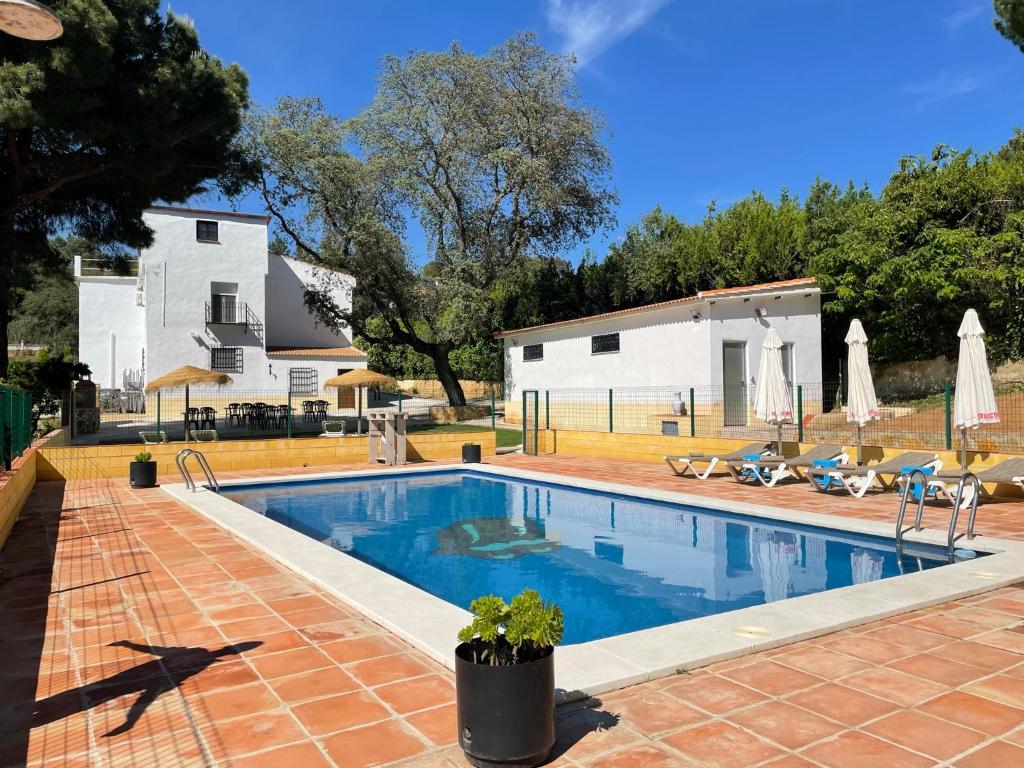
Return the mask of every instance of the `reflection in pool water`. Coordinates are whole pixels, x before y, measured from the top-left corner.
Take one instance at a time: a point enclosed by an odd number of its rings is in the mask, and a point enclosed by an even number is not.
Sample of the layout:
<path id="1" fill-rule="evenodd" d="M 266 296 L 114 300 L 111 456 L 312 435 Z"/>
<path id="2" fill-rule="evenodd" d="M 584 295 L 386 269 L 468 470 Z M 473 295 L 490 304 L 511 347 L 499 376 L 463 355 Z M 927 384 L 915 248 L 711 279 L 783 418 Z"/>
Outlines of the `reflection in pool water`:
<path id="1" fill-rule="evenodd" d="M 528 482 L 468 471 L 431 473 L 411 473 L 330 481 L 309 481 L 227 489 L 224 495 L 254 510 L 466 609 L 476 596 L 493 593 L 509 598 L 529 586 L 562 606 L 566 617 L 565 642 L 580 642 L 888 577 L 945 564 L 945 554 L 938 548 L 918 555 L 898 557 L 891 540 L 567 487 Z"/>

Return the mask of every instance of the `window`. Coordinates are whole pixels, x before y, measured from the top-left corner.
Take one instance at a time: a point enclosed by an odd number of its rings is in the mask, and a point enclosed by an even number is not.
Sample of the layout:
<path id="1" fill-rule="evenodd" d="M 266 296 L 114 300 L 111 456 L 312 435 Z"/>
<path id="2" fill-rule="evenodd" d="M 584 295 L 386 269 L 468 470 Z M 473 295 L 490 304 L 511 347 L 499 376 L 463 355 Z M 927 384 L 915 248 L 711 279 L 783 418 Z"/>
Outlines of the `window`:
<path id="1" fill-rule="evenodd" d="M 239 373 L 243 373 L 243 351 L 241 347 L 215 347 L 210 349 L 210 368 L 214 371 Z"/>
<path id="2" fill-rule="evenodd" d="M 592 354 L 618 352 L 620 349 L 620 344 L 619 333 L 614 333 L 610 334 L 598 335 L 592 337 Z"/>
<path id="3" fill-rule="evenodd" d="M 543 360 L 543 344 L 535 344 L 531 345 L 524 345 L 523 350 L 523 361 L 536 361 Z"/>
<path id="4" fill-rule="evenodd" d="M 312 394 L 318 392 L 318 371 L 314 368 L 289 368 L 289 388 L 293 393 L 302 394 Z"/>
<path id="5" fill-rule="evenodd" d="M 215 243 L 219 242 L 218 231 L 218 222 L 212 221 L 198 220 L 196 223 L 196 237 L 197 241 Z"/>
<path id="6" fill-rule="evenodd" d="M 783 370 L 788 386 L 793 389 L 794 383 L 794 344 L 788 342 L 783 344 L 781 352 Z"/>

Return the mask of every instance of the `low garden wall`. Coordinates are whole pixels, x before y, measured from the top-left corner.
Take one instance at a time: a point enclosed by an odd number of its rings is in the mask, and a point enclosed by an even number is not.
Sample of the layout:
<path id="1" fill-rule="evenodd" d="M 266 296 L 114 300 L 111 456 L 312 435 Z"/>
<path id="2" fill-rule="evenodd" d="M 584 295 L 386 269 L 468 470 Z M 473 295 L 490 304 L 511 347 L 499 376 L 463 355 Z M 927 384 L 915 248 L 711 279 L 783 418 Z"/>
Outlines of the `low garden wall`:
<path id="1" fill-rule="evenodd" d="M 30 447 L 23 455 L 13 461 L 11 472 L 5 472 L 0 484 L 0 550 L 2 548 L 36 482 L 37 462 L 38 453 L 35 447 Z"/>
<path id="2" fill-rule="evenodd" d="M 364 436 L 348 436 L 341 438 L 316 438 L 253 440 L 230 440 L 206 443 L 190 444 L 203 453 L 215 473 L 224 472 L 342 464 L 366 464 L 368 459 L 368 438 Z M 109 446 L 44 446 L 40 449 L 36 473 L 39 481 L 80 479 L 127 478 L 129 471 L 129 464 L 142 447 L 138 445 L 113 445 Z M 407 461 L 454 459 L 460 457 L 462 445 L 467 442 L 479 443 L 484 456 L 495 454 L 495 433 L 488 431 L 468 432 L 411 432 L 407 438 Z M 174 461 L 184 442 L 146 446 L 159 465 L 159 473 L 164 477 L 178 476 Z"/>

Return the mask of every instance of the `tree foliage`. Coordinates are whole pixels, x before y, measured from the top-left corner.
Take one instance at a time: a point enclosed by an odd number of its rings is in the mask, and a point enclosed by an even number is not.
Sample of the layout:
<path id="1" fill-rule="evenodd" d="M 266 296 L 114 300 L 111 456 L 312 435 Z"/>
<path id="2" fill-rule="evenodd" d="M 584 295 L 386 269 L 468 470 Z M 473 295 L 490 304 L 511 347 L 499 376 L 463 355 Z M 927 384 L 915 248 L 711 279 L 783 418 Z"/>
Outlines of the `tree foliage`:
<path id="1" fill-rule="evenodd" d="M 118 242 L 135 248 L 150 244 L 151 235 L 140 217 L 143 210 L 157 200 L 183 201 L 204 189 L 204 184 L 215 178 L 231 191 L 246 177 L 247 167 L 234 142 L 247 101 L 247 77 L 237 65 L 226 66 L 200 48 L 197 31 L 188 19 L 161 13 L 159 0 L 57 0 L 54 5 L 64 24 L 64 35 L 56 41 L 42 43 L 0 36 L 0 244 L 0 373 L 6 371 L 11 292 L 35 266 L 53 258 L 47 239 L 56 232 L 69 231 L 98 243 Z"/>
<path id="2" fill-rule="evenodd" d="M 1024 52 L 1024 0 L 994 0 L 994 7 L 996 15 L 995 26 L 1000 33 Z"/>
<path id="3" fill-rule="evenodd" d="M 579 102 L 571 61 L 543 50 L 532 36 L 522 34 L 480 57 L 455 45 L 443 52 L 416 52 L 404 58 L 388 57 L 381 66 L 376 94 L 365 111 L 347 122 L 326 113 L 316 98 L 283 98 L 274 109 L 254 114 L 248 125 L 246 148 L 263 170 L 260 190 L 279 227 L 312 262 L 355 275 L 359 285 L 352 312 L 344 312 L 332 301 L 330 272 L 324 271 L 322 283 L 307 291 L 307 305 L 330 327 L 349 325 L 366 344 L 405 345 L 429 359 L 452 404 L 465 403 L 450 356 L 455 349 L 473 345 L 488 332 L 494 315 L 493 286 L 533 257 L 557 253 L 609 223 L 614 196 L 606 189 L 610 158 L 600 140 L 600 120 Z M 428 247 L 421 267 L 405 243 L 407 226 L 419 226 Z"/>

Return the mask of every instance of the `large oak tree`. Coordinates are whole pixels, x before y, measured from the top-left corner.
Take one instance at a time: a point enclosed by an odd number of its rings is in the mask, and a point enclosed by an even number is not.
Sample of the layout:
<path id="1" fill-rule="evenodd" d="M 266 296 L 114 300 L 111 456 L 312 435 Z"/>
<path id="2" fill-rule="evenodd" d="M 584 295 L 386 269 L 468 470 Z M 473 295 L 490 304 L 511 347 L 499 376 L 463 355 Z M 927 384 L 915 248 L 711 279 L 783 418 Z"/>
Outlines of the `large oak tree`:
<path id="1" fill-rule="evenodd" d="M 354 275 L 358 279 L 353 311 L 342 311 L 330 297 L 331 277 L 325 270 L 322 283 L 307 291 L 307 305 L 330 327 L 348 326 L 370 342 L 406 345 L 430 358 L 452 406 L 466 401 L 448 355 L 477 337 L 493 315 L 491 289 L 500 278 L 529 257 L 560 252 L 611 223 L 614 196 L 607 186 L 611 160 L 602 142 L 600 117 L 582 105 L 576 86 L 573 60 L 546 52 L 530 35 L 521 35 L 481 56 L 455 45 L 442 52 L 419 52 L 383 60 L 373 101 L 360 115 L 346 121 L 328 114 L 316 98 L 285 98 L 270 110 L 253 114 L 247 130 L 247 148 L 264 173 L 259 188 L 280 229 L 295 240 L 298 252 L 315 263 Z M 406 238 L 409 226 L 420 226 L 426 253 L 417 254 Z"/>
<path id="2" fill-rule="evenodd" d="M 51 256 L 48 236 L 69 231 L 99 244 L 116 242 L 137 248 L 150 244 L 151 234 L 140 218 L 143 210 L 157 200 L 180 202 L 204 190 L 204 184 L 215 178 L 230 190 L 246 175 L 245 166 L 234 142 L 248 98 L 246 74 L 236 65 L 226 66 L 200 48 L 196 30 L 189 20 L 160 12 L 160 0 L 60 0 L 53 4 L 64 24 L 64 35 L 56 41 L 41 44 L 0 34 L 0 376 L 6 376 L 8 335 L 12 288 L 33 272 L 33 267 Z"/>

